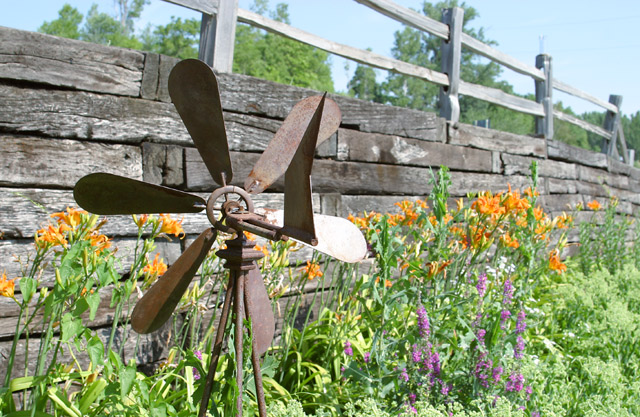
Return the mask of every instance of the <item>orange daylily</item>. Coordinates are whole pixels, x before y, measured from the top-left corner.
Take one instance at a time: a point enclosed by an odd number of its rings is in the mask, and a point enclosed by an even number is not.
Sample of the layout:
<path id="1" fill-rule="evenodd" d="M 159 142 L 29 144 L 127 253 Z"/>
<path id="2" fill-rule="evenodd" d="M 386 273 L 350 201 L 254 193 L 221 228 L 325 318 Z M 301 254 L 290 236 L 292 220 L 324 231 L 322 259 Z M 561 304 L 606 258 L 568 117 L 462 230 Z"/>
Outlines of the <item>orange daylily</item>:
<path id="1" fill-rule="evenodd" d="M 11 298 L 15 297 L 14 296 L 15 283 L 15 279 L 9 280 L 7 278 L 5 273 L 4 272 L 0 278 L 0 296 Z"/>
<path id="2" fill-rule="evenodd" d="M 68 243 L 64 234 L 67 231 L 71 230 L 71 227 L 64 223 L 62 223 L 57 226 L 49 225 L 46 227 L 37 231 L 35 237 L 35 241 L 36 245 L 40 248 L 44 248 L 50 245 L 55 246 L 59 245 L 62 246 Z"/>
<path id="3" fill-rule="evenodd" d="M 558 273 L 562 273 L 567 270 L 567 266 L 563 263 L 561 262 L 558 249 L 554 249 L 550 254 L 549 257 L 549 267 L 550 269 L 558 272 Z"/>
<path id="4" fill-rule="evenodd" d="M 176 237 L 178 237 L 182 234 L 183 238 L 185 233 L 182 227 L 182 223 L 183 219 L 179 221 L 171 219 L 170 215 L 166 214 L 160 214 L 160 218 L 162 225 L 161 223 L 160 233 L 172 234 Z"/>
<path id="5" fill-rule="evenodd" d="M 151 276 L 160 276 L 164 274 L 167 270 L 167 266 L 162 259 L 159 259 L 159 254 L 157 253 L 153 261 L 149 263 L 143 268 L 143 272 Z"/>
<path id="6" fill-rule="evenodd" d="M 320 266 L 316 263 L 309 261 L 307 261 L 307 265 L 302 269 L 305 274 L 307 274 L 307 278 L 308 280 L 312 280 L 317 277 L 322 277 L 324 273 L 320 270 Z"/>
<path id="7" fill-rule="evenodd" d="M 587 207 L 592 210 L 595 211 L 601 210 L 602 206 L 598 201 L 594 199 L 594 200 L 588 203 L 587 202 Z"/>
<path id="8" fill-rule="evenodd" d="M 57 224 L 65 224 L 73 228 L 77 227 L 80 223 L 82 219 L 82 215 L 88 215 L 87 211 L 67 207 L 66 211 L 51 214 L 50 217 L 57 219 Z"/>

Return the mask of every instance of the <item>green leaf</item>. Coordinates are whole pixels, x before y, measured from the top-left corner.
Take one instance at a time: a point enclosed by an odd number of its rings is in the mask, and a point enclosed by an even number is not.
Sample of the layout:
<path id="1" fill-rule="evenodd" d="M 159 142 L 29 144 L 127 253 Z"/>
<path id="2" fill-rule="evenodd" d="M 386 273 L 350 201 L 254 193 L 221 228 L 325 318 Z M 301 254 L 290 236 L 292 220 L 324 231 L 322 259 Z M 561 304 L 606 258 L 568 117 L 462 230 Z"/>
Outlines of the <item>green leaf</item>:
<path id="1" fill-rule="evenodd" d="M 100 295 L 98 291 L 96 291 L 92 294 L 89 294 L 86 298 L 90 311 L 89 321 L 93 321 L 94 320 L 98 309 L 100 304 L 101 299 Z"/>
<path id="2" fill-rule="evenodd" d="M 73 316 L 76 317 L 80 317 L 83 313 L 89 309 L 89 305 L 85 297 L 81 297 L 76 301 L 75 306 L 73 310 Z"/>
<path id="3" fill-rule="evenodd" d="M 104 390 L 108 383 L 103 379 L 97 379 L 91 384 L 85 393 L 82 397 L 79 402 L 79 408 L 83 415 L 86 414 L 90 407 L 98 397 Z"/>
<path id="4" fill-rule="evenodd" d="M 19 285 L 20 291 L 23 296 L 24 303 L 28 303 L 31 299 L 36 289 L 37 285 L 37 280 L 28 277 L 24 277 L 19 280 Z"/>
<path id="5" fill-rule="evenodd" d="M 136 371 L 135 367 L 131 366 L 127 366 L 121 370 L 119 375 L 120 377 L 120 384 L 121 398 L 124 399 L 130 392 L 133 385 L 133 382 L 136 376 Z"/>
<path id="6" fill-rule="evenodd" d="M 88 340 L 87 351 L 94 369 L 99 365 L 103 364 L 104 360 L 104 346 L 102 342 L 98 336 L 95 335 Z"/>
<path id="7" fill-rule="evenodd" d="M 74 318 L 71 313 L 66 313 L 63 317 L 61 323 L 61 339 L 63 342 L 67 342 L 71 340 L 81 333 L 83 328 L 81 320 L 78 318 Z"/>

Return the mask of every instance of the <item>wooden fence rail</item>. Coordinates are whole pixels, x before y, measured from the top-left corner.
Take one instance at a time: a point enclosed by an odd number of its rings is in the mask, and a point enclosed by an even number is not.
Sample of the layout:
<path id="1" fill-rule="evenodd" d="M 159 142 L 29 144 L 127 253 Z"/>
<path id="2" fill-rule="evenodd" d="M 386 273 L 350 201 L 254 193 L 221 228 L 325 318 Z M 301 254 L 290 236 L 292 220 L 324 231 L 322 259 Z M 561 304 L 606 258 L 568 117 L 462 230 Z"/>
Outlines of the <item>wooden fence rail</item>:
<path id="1" fill-rule="evenodd" d="M 460 24 L 457 30 L 452 30 L 454 21 L 447 19 L 447 10 L 443 14 L 443 23 L 401 6 L 390 0 L 354 0 L 359 3 L 404 24 L 428 33 L 443 40 L 443 72 L 436 71 L 328 40 L 285 24 L 237 7 L 237 0 L 163 0 L 203 13 L 200 47 L 200 58 L 221 72 L 231 72 L 233 55 L 235 21 L 241 22 L 312 46 L 330 53 L 376 68 L 421 79 L 441 86 L 441 115 L 456 126 L 459 118 L 458 94 L 469 96 L 536 117 L 536 134 L 546 139 L 553 139 L 553 118 L 564 121 L 603 137 L 603 152 L 618 157 L 618 145 L 625 163 L 631 164 L 619 118 L 621 97 L 612 95 L 606 102 L 552 77 L 551 57 L 547 55 L 536 56 L 536 66 L 526 64 L 462 32 Z M 478 85 L 460 80 L 460 49 L 456 44 L 523 75 L 531 77 L 536 84 L 536 101 L 509 94 L 495 88 Z M 552 93 L 554 89 L 590 102 L 607 110 L 607 120 L 603 128 L 557 110 L 553 109 Z M 455 18 L 461 21 L 463 10 L 458 8 L 459 17 Z"/>

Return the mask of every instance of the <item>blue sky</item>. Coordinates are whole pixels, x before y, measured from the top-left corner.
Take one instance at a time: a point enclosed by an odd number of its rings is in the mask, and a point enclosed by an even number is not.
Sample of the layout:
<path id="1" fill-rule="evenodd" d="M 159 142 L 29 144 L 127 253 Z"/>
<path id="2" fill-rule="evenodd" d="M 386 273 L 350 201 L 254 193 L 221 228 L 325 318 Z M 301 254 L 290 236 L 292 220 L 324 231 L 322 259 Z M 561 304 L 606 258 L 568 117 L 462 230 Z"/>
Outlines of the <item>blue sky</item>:
<path id="1" fill-rule="evenodd" d="M 544 51 L 552 56 L 554 77 L 607 102 L 610 93 L 623 95 L 622 112 L 628 115 L 640 111 L 640 3 L 636 0 L 612 0 L 608 2 L 589 0 L 539 0 L 535 1 L 515 0 L 467 0 L 466 4 L 475 8 L 480 16 L 471 23 L 475 27 L 483 27 L 487 38 L 498 42 L 498 49 L 532 66 L 541 47 L 540 37 L 544 36 Z M 393 45 L 393 33 L 401 28 L 400 24 L 351 0 L 283 0 L 288 4 L 293 26 L 337 42 L 360 48 L 371 48 L 375 52 L 388 56 Z M 64 3 L 69 3 L 85 14 L 92 3 L 97 3 L 101 11 L 114 13 L 113 0 L 1 0 L 0 25 L 27 30 L 35 30 L 45 21 L 53 20 Z M 196 13 L 160 0 L 150 0 L 138 25 L 139 30 L 149 24 L 166 24 L 172 15 L 186 17 L 200 17 Z M 338 57 L 332 57 L 332 72 L 336 89 L 343 91 L 356 65 Z M 529 78 L 505 69 L 501 77 L 512 84 L 518 93 L 534 93 L 534 82 Z M 560 100 L 577 112 L 602 110 L 597 106 L 555 91 L 554 100 Z M 395 0 L 398 4 L 418 10 L 423 0 Z M 239 0 L 240 7 L 248 9 L 253 0 Z M 383 79 L 385 75 L 381 70 L 379 77 Z M 271 0 L 272 6 L 279 1 Z"/>

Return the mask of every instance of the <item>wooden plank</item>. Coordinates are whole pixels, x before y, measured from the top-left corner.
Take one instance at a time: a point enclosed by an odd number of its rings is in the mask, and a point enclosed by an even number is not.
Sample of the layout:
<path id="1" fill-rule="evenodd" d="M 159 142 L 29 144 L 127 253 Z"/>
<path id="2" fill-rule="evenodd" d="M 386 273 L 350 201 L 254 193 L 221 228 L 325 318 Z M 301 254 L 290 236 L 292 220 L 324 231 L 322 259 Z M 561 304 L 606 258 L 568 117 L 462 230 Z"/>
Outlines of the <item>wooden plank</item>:
<path id="1" fill-rule="evenodd" d="M 218 9 L 216 15 L 215 31 L 212 30 L 213 38 L 208 40 L 214 44 L 213 49 L 213 69 L 219 72 L 231 73 L 233 66 L 234 44 L 235 40 L 236 24 L 238 12 L 238 0 L 218 0 Z"/>
<path id="2" fill-rule="evenodd" d="M 140 93 L 145 55 L 141 52 L 62 38 L 44 34 L 0 27 L 0 78 L 20 80 L 61 87 L 112 94 L 138 97 Z"/>
<path id="3" fill-rule="evenodd" d="M 524 63 L 480 41 L 465 33 L 462 33 L 462 43 L 465 47 L 478 54 L 490 59 L 495 62 L 500 64 L 518 73 L 532 77 L 535 80 L 544 80 L 544 73 L 533 66 Z"/>
<path id="4" fill-rule="evenodd" d="M 140 94 L 141 98 L 152 100 L 156 100 L 158 91 L 159 75 L 160 55 L 147 52 L 145 55 L 144 68 L 142 78 Z"/>
<path id="5" fill-rule="evenodd" d="M 577 186 L 576 181 L 572 180 L 566 180 L 554 178 L 548 178 L 546 179 L 548 194 L 577 194 Z"/>
<path id="6" fill-rule="evenodd" d="M 560 211 L 571 212 L 579 204 L 585 204 L 583 196 L 578 194 L 549 194 L 539 196 L 539 202 L 546 212 L 555 211 Z"/>
<path id="7" fill-rule="evenodd" d="M 583 129 L 596 134 L 605 138 L 610 141 L 612 134 L 601 127 L 594 125 L 576 117 L 560 111 L 554 109 L 553 116 L 558 119 L 568 122 L 582 128 Z"/>
<path id="8" fill-rule="evenodd" d="M 578 177 L 580 180 L 599 184 L 606 184 L 606 185 L 622 189 L 629 189 L 629 177 L 613 174 L 603 169 L 598 169 L 586 166 L 578 166 L 577 169 L 578 173 Z"/>
<path id="9" fill-rule="evenodd" d="M 238 9 L 238 21 L 249 24 L 253 26 L 312 46 L 325 51 L 357 62 L 393 72 L 406 75 L 410 75 L 440 85 L 448 85 L 448 78 L 445 74 L 422 67 L 410 64 L 374 53 L 324 39 L 320 37 L 290 26 L 283 23 L 272 20 L 260 15 L 243 9 Z"/>
<path id="10" fill-rule="evenodd" d="M 566 93 L 583 99 L 589 101 L 614 113 L 618 113 L 618 108 L 614 105 L 610 103 L 605 102 L 589 94 L 567 84 L 556 79 L 553 79 L 553 88 Z"/>
<path id="11" fill-rule="evenodd" d="M 142 179 L 142 162 L 140 148 L 118 144 L 113 145 L 67 140 L 50 140 L 33 137 L 15 137 L 2 135 L 0 139 L 0 171 L 4 173 L 0 179 L 0 185 L 8 186 L 43 186 L 72 188 L 77 180 L 87 174 L 95 172 L 104 172 L 116 174 L 136 179 Z"/>
<path id="12" fill-rule="evenodd" d="M 429 142 L 394 136 L 360 132 L 348 129 L 340 129 L 338 133 L 339 160 L 425 167 L 437 167 L 445 165 L 454 170 L 492 172 L 493 166 L 492 155 L 490 151 L 433 142 Z"/>
<path id="13" fill-rule="evenodd" d="M 435 114 L 374 103 L 336 95 L 329 95 L 340 107 L 342 114 L 342 127 L 348 127 L 367 132 L 372 132 L 395 135 L 433 141 L 445 141 L 445 121 Z M 220 74 L 219 81 L 223 108 L 227 111 L 284 120 L 297 101 L 318 93 L 312 90 L 278 84 L 252 77 L 235 74 Z"/>
<path id="14" fill-rule="evenodd" d="M 528 114 L 539 116 L 544 116 L 544 111 L 542 105 L 533 101 L 512 95 L 498 89 L 474 84 L 461 80 L 460 83 L 459 94 L 466 95 L 485 101 L 499 105 L 506 108 Z"/>
<path id="15" fill-rule="evenodd" d="M 552 139 L 554 134 L 553 121 L 553 99 L 552 95 L 553 91 L 552 84 L 552 61 L 550 56 L 546 54 L 540 54 L 536 56 L 536 67 L 540 69 L 544 72 L 545 77 L 543 81 L 535 80 L 535 96 L 536 102 L 542 105 L 544 112 L 544 116 L 540 117 L 536 117 L 535 123 L 536 127 L 536 134 L 546 139 Z"/>
<path id="16" fill-rule="evenodd" d="M 560 141 L 554 140 L 548 140 L 548 155 L 550 159 L 554 159 L 601 168 L 608 168 L 607 156 L 603 154 L 572 146 Z"/>
<path id="17" fill-rule="evenodd" d="M 219 0 L 163 0 L 163 1 L 185 7 L 190 9 L 196 11 L 204 13 L 211 15 L 216 13 L 217 11 Z"/>
<path id="18" fill-rule="evenodd" d="M 468 125 L 460 124 L 457 129 L 451 128 L 448 129 L 448 143 L 467 147 L 471 147 L 493 151 L 522 155 L 529 155 L 533 156 L 544 157 L 546 152 L 544 140 L 528 136 L 519 135 Z"/>
<path id="19" fill-rule="evenodd" d="M 530 166 L 532 161 L 536 160 L 538 164 L 538 173 L 540 177 L 545 177 L 565 179 L 577 179 L 578 175 L 576 165 L 552 160 L 537 159 L 514 155 L 503 153 L 502 160 L 504 164 L 504 175 L 508 177 L 514 174 L 526 175 L 530 175 Z"/>
<path id="20" fill-rule="evenodd" d="M 425 188 L 429 178 L 430 169 L 422 168 L 349 162 L 336 162 L 325 160 L 315 160 L 312 175 L 313 191 L 322 193 L 329 192 L 360 194 L 412 194 L 419 195 Z M 185 157 L 187 181 L 187 190 L 212 190 L 214 185 L 206 168 L 199 155 L 195 150 L 187 149 Z M 232 152 L 231 157 L 234 170 L 234 185 L 241 185 L 244 180 L 257 160 L 259 155 Z M 283 191 L 283 177 L 273 185 L 272 189 L 276 191 Z"/>
<path id="21" fill-rule="evenodd" d="M 441 39 L 448 39 L 449 35 L 449 29 L 447 25 L 416 12 L 415 11 L 401 6 L 389 0 L 356 0 L 357 2 L 381 13 L 399 22 L 415 28 L 419 30 L 425 31 Z"/>

